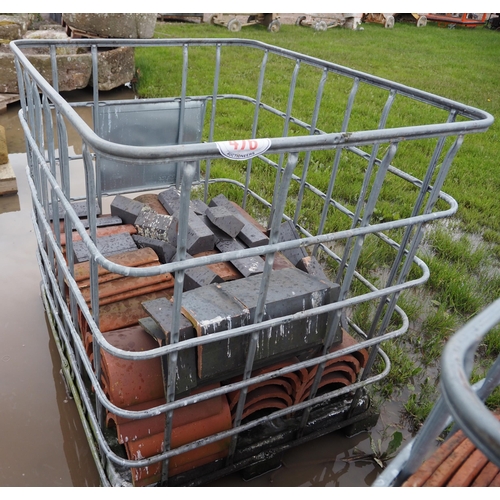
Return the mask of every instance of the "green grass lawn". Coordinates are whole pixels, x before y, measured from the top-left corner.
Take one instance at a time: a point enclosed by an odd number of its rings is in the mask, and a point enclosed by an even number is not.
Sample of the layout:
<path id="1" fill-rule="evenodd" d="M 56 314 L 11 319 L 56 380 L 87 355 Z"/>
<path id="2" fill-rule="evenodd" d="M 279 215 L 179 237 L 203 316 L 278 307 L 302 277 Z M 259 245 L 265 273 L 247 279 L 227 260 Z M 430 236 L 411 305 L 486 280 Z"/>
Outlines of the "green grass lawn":
<path id="1" fill-rule="evenodd" d="M 459 201 L 458 213 L 445 224 L 435 224 L 426 234 L 420 255 L 429 265 L 432 276 L 425 286 L 425 293 L 405 293 L 401 297 L 410 318 L 412 333 L 390 348 L 403 353 L 395 356 L 395 366 L 388 382 L 384 381 L 386 393 L 414 385 L 428 385 L 423 368 L 436 364 L 446 340 L 458 327 L 500 295 L 500 223 L 498 197 L 500 190 L 500 160 L 499 121 L 485 133 L 467 135 L 442 189 Z M 479 27 L 474 29 L 445 29 L 431 23 L 421 29 L 411 24 L 397 23 L 392 30 L 376 24 L 364 24 L 362 32 L 336 28 L 323 32 L 292 25 L 283 25 L 278 33 L 270 33 L 262 26 L 250 26 L 235 34 L 222 27 L 206 24 L 158 23 L 156 33 L 157 38 L 248 38 L 279 46 L 436 94 L 487 111 L 495 117 L 500 116 L 499 63 L 500 33 Z M 174 95 L 180 84 L 181 59 L 167 59 L 162 49 L 151 51 L 136 49 L 136 64 L 138 71 L 137 93 L 142 97 Z M 234 81 L 254 92 L 259 72 L 260 57 L 227 61 L 221 67 L 221 85 L 230 88 Z M 376 214 L 382 220 L 401 217 L 411 209 L 411 197 L 393 185 L 390 193 L 382 194 L 382 201 Z M 189 82 L 188 92 L 211 94 L 214 65 L 201 48 L 189 62 L 206 73 L 207 77 Z M 376 128 L 383 103 L 379 95 L 367 91 L 364 100 L 366 111 L 362 119 L 351 123 L 354 130 Z M 306 115 L 312 109 L 307 95 L 318 86 L 318 73 L 307 73 L 298 80 L 294 112 Z M 242 112 L 236 117 L 227 110 L 231 130 L 224 131 L 224 108 L 221 104 L 219 131 L 222 139 L 243 138 L 251 126 L 251 117 Z M 332 95 L 327 123 L 339 131 L 348 90 L 339 83 Z M 416 111 L 402 106 L 388 124 L 392 126 L 425 123 L 435 118 L 416 106 Z M 274 92 L 269 92 L 266 98 L 278 100 L 278 95 L 287 95 L 293 61 L 273 73 Z M 482 368 L 500 353 L 500 332 L 497 328 L 486 338 Z M 353 170 L 338 187 L 347 203 L 360 190 Z M 408 172 L 427 147 L 425 143 L 419 147 L 407 146 Z M 375 261 L 369 255 L 359 263 L 368 274 L 373 270 Z M 313 173 L 318 184 L 325 178 L 323 165 L 318 161 Z M 416 414 L 414 397 L 406 406 L 413 418 L 422 419 L 427 414 Z M 428 408 L 426 401 L 419 401 L 419 408 Z M 287 102 L 275 102 L 283 110 Z M 265 126 L 276 127 L 271 121 Z M 493 397 L 489 403 L 497 404 Z"/>

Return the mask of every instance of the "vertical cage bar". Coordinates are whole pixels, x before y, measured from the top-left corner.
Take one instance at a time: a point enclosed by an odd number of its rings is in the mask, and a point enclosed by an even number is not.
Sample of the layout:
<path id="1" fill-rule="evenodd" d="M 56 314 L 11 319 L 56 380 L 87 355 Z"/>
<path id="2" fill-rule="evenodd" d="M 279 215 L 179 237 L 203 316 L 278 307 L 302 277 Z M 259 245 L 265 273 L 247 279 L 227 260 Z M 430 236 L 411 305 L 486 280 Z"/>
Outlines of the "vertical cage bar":
<path id="1" fill-rule="evenodd" d="M 251 137 L 252 139 L 256 137 L 258 121 L 262 95 L 262 91 L 263 87 L 266 68 L 268 57 L 268 50 L 265 49 L 261 65 L 256 98 L 253 121 L 252 126 L 252 133 Z M 250 158 L 247 163 L 245 183 L 243 194 L 242 208 L 246 209 L 247 198 L 250 181 L 251 170 L 253 161 L 253 158 Z"/>
<path id="2" fill-rule="evenodd" d="M 190 162 L 185 164 L 182 174 L 182 182 L 180 202 L 177 253 L 177 260 L 181 261 L 185 260 L 187 251 L 187 242 L 190 196 L 191 188 L 196 171 L 196 165 Z M 179 342 L 179 338 L 182 298 L 185 270 L 180 270 L 175 273 L 174 295 L 172 323 L 170 337 L 170 344 L 175 344 Z M 166 390 L 166 402 L 169 403 L 175 401 L 175 387 L 177 370 L 178 350 L 168 354 L 168 380 Z M 170 450 L 171 444 L 171 437 L 173 421 L 173 410 L 166 411 L 166 419 L 164 435 L 164 451 Z M 162 463 L 162 484 L 166 485 L 168 481 L 169 458 Z"/>
<path id="3" fill-rule="evenodd" d="M 214 134 L 217 101 L 220 71 L 221 57 L 221 45 L 219 42 L 216 46 L 215 69 L 212 99 L 210 120 L 209 131 L 209 135 L 208 139 L 212 143 Z M 208 199 L 208 188 L 210 176 L 211 160 L 207 158 L 206 163 L 205 171 L 204 194 L 204 202 L 206 203 Z"/>
<path id="4" fill-rule="evenodd" d="M 309 131 L 309 135 L 314 135 L 316 131 L 316 127 L 318 119 L 324 88 L 328 74 L 328 69 L 324 67 L 322 74 L 316 93 L 316 97 Z M 297 225 L 299 216 L 301 210 L 307 176 L 311 155 L 311 151 L 306 151 L 304 159 L 302 175 L 301 176 L 300 185 L 295 212 L 293 219 L 294 225 Z"/>
<path id="5" fill-rule="evenodd" d="M 284 171 L 278 193 L 273 204 L 275 207 L 269 239 L 269 244 L 274 244 L 278 242 L 279 238 L 279 229 L 283 216 L 288 192 L 293 173 L 298 161 L 298 153 L 289 153 L 287 164 Z M 274 261 L 274 253 L 267 253 L 264 268 L 261 279 L 258 299 L 255 311 L 254 324 L 257 325 L 262 322 L 264 316 L 266 300 L 270 277 Z M 259 330 L 255 330 L 251 335 L 243 376 L 243 380 L 247 380 L 250 378 L 253 368 L 259 334 Z M 249 387 L 243 387 L 240 392 L 234 419 L 233 428 L 240 426 L 246 398 Z M 228 458 L 228 463 L 232 462 L 237 443 L 238 436 L 236 433 L 232 438 Z"/>

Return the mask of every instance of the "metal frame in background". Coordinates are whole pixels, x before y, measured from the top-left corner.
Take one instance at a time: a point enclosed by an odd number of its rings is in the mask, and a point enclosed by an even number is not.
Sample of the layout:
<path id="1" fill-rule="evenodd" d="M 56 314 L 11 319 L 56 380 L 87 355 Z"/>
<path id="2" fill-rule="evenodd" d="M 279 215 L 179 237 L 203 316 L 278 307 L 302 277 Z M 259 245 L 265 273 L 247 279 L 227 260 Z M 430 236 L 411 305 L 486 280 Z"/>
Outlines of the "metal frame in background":
<path id="1" fill-rule="evenodd" d="M 391 462 L 372 485 L 378 487 L 399 486 L 412 475 L 432 452 L 435 446 L 435 441 L 442 432 L 453 423 L 453 427 L 448 440 L 459 428 L 485 456 L 498 467 L 500 467 L 500 423 L 484 405 L 486 399 L 500 383 L 500 357 L 493 363 L 484 379 L 472 386 L 468 383 L 472 372 L 476 351 L 483 338 L 489 333 L 491 329 L 500 323 L 500 299 L 498 299 L 465 325 L 447 343 L 442 355 L 441 390 L 442 394 L 417 435 Z"/>
<path id="2" fill-rule="evenodd" d="M 22 108 L 19 114 L 27 145 L 27 174 L 33 202 L 33 218 L 42 283 L 42 294 L 72 390 L 77 392 L 80 414 L 104 484 L 122 485 L 131 483 L 131 470 L 163 464 L 160 485 L 197 485 L 276 457 L 282 450 L 362 420 L 369 410 L 368 386 L 383 379 L 390 371 L 390 361 L 380 345 L 407 332 L 409 319 L 396 302 L 402 292 L 424 283 L 430 275 L 427 266 L 416 256 L 425 224 L 454 214 L 458 204 L 440 189 L 466 134 L 486 131 L 494 120 L 488 113 L 432 94 L 299 53 L 255 41 L 238 39 L 104 40 L 21 40 L 10 43 L 15 56 Z M 97 247 L 97 211 L 111 193 L 101 187 L 100 162 L 103 158 L 143 165 L 176 164 L 175 185 L 181 192 L 176 261 L 150 267 L 127 267 L 104 257 Z M 170 67 L 178 56 L 181 72 L 178 91 L 157 101 L 176 103 L 179 111 L 178 134 L 172 144 L 144 146 L 121 144 L 103 139 L 98 112 L 91 127 L 76 113 L 79 107 L 107 107 L 98 87 L 99 51 L 120 47 L 135 47 L 166 50 Z M 254 323 L 183 341 L 179 336 L 185 272 L 201 266 L 263 256 L 264 265 Z M 99 267 L 123 277 L 150 277 L 170 273 L 176 277 L 173 295 L 174 311 L 169 344 L 143 352 L 124 351 L 108 342 L 100 329 Z M 237 191 L 243 208 L 254 207 L 257 213 L 268 217 L 269 245 L 186 259 L 189 204 L 195 194 L 207 201 L 213 191 L 225 193 Z M 263 313 L 276 253 L 306 248 L 331 270 L 339 290 L 339 300 L 269 319 Z M 238 338 L 249 342 L 241 380 L 198 394 L 176 397 L 175 372 L 181 353 Z M 105 353 L 129 362 L 168 358 L 165 403 L 137 411 L 115 405 L 101 386 L 102 358 Z M 318 357 L 301 359 L 288 366 L 258 375 L 254 372 L 257 344 L 261 330 L 278 331 L 287 323 L 312 319 L 324 313 L 329 317 Z M 171 447 L 172 417 L 174 410 L 240 390 L 233 427 L 177 447 Z M 241 413 L 249 387 L 303 369 L 317 370 L 308 399 L 250 421 L 243 421 Z M 162 453 L 137 459 L 126 458 L 114 448 L 104 421 L 107 413 L 136 422 L 164 414 L 166 421 Z M 91 102 L 69 104 L 58 92 L 57 47 L 86 48 L 92 61 L 93 97 Z M 249 118 L 244 140 L 263 141 L 268 149 L 241 163 L 222 156 L 223 145 L 235 137 L 221 137 L 217 124 L 222 106 L 247 106 Z M 353 384 L 344 387 L 318 391 L 325 364 L 361 349 L 369 350 L 368 361 Z M 230 444 L 228 456 L 190 472 L 169 477 L 169 461 L 179 455 L 228 438 Z M 234 50 L 241 58 L 255 56 L 260 62 L 255 75 L 255 94 L 250 95 L 222 80 L 224 56 Z M 374 217 L 387 182 L 401 182 L 415 195 L 412 212 L 383 222 Z M 376 286 L 357 270 L 367 240 L 389 250 L 392 259 L 387 274 Z M 443 121 L 391 128 L 387 125 L 399 100 L 409 100 Z M 86 303 L 75 280 L 72 235 L 77 232 L 90 254 L 90 304 Z M 206 120 L 201 143 L 185 144 L 183 138 L 185 112 L 191 99 L 206 102 Z M 373 130 L 353 130 L 352 121 L 365 110 L 362 96 L 365 91 L 381 94 L 381 111 Z M 350 203 L 337 194 L 346 160 L 360 166 L 359 197 Z M 422 160 L 424 174 L 418 178 L 407 172 L 402 149 L 412 141 L 432 142 Z M 188 94 L 191 78 L 195 78 L 197 53 L 215 64 L 211 77 L 204 72 L 200 81 L 210 78 L 211 91 L 202 97 Z M 52 70 L 52 84 L 42 77 L 22 51 L 37 47 L 49 48 Z M 322 105 L 326 95 L 346 98 L 340 127 L 329 131 L 328 107 Z M 278 240 L 278 228 L 284 220 L 292 223 L 301 237 L 287 241 Z M 302 74 L 317 78 L 316 92 L 304 97 L 297 88 Z M 288 82 L 278 95 L 267 72 L 278 71 L 286 78 L 285 65 L 290 69 Z M 229 163 L 235 171 L 242 170 L 241 181 L 213 175 L 217 167 Z M 70 203 L 85 199 L 88 209 L 88 232 Z M 354 319 L 353 310 L 366 304 L 373 310 L 367 325 L 360 325 Z M 330 349 L 339 343 L 340 326 L 359 343 L 336 351 Z M 89 358 L 80 332 L 83 318 L 93 340 L 93 359 Z M 81 140 L 81 153 L 70 154 L 67 129 L 71 127 Z M 310 106 L 310 118 L 294 114 L 297 95 Z M 258 175 L 269 174 L 274 181 L 273 193 L 265 193 Z M 325 229 L 331 217 L 340 214 L 343 225 L 331 233 Z M 312 180 L 316 168 L 324 168 L 325 186 L 317 186 Z M 323 207 L 309 220 L 305 215 L 311 200 Z M 72 186 L 72 178 L 77 168 L 84 173 L 84 185 Z M 272 121 L 279 121 L 272 136 L 259 136 Z M 50 222 L 63 215 L 64 231 Z M 248 431 L 261 439 L 248 444 Z M 335 85 L 346 84 L 341 93 Z M 285 431 L 276 428 L 285 422 Z M 286 203 L 291 195 L 296 203 Z"/>

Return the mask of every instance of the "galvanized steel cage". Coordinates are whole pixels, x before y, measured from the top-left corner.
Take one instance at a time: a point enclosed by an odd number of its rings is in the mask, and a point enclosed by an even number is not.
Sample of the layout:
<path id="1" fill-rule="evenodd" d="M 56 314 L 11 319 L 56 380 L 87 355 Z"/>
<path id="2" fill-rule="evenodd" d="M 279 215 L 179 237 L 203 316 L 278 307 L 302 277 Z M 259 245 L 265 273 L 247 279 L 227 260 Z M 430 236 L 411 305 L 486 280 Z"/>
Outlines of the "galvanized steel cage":
<path id="1" fill-rule="evenodd" d="M 23 40 L 10 43 L 16 59 L 22 107 L 20 118 L 25 133 L 28 159 L 27 173 L 33 201 L 33 221 L 38 243 L 37 255 L 42 277 L 42 295 L 62 359 L 65 374 L 79 409 L 103 484 L 126 485 L 132 482 L 131 472 L 162 464 L 154 484 L 200 484 L 270 458 L 284 449 L 362 420 L 370 409 L 366 387 L 388 375 L 391 364 L 380 343 L 406 333 L 409 319 L 396 303 L 401 293 L 428 280 L 429 268 L 416 256 L 426 223 L 453 215 L 458 204 L 440 189 L 466 134 L 486 131 L 493 121 L 489 114 L 457 102 L 312 57 L 251 40 L 233 39 L 170 39 L 164 40 Z M 129 267 L 109 261 L 96 247 L 97 214 L 114 195 L 163 189 L 174 184 L 181 192 L 176 261 L 150 267 Z M 175 276 L 170 344 L 142 352 L 127 351 L 110 344 L 100 331 L 98 269 L 128 277 Z M 179 340 L 184 274 L 192 268 L 244 258 L 264 258 L 254 322 L 186 340 Z M 186 259 L 189 202 L 197 198 L 206 201 L 222 192 L 270 228 L 268 245 Z M 263 314 L 276 253 L 302 248 L 318 259 L 339 292 L 338 300 L 270 318 Z M 169 94 L 152 99 L 109 101 L 99 89 L 99 53 L 119 47 L 135 47 L 136 59 L 143 51 L 155 51 L 169 84 Z M 103 354 L 126 360 L 167 359 L 163 403 L 134 411 L 114 405 L 101 385 Z M 176 395 L 176 365 L 183 352 L 237 338 L 248 345 L 239 380 L 232 380 L 204 393 Z M 261 331 L 275 332 L 292 322 L 321 316 L 329 319 L 316 357 L 303 357 L 292 364 L 266 372 L 254 371 Z M 174 410 L 216 397 L 223 397 L 240 390 L 230 428 L 174 447 L 171 434 Z M 303 369 L 316 370 L 308 398 L 250 420 L 242 419 L 248 388 Z M 130 458 L 119 453 L 104 422 L 108 413 L 133 422 L 165 414 L 162 449 L 152 456 Z M 91 58 L 93 95 L 90 101 L 70 104 L 58 93 L 58 48 L 80 48 Z M 370 351 L 365 365 L 351 385 L 318 390 L 326 364 L 363 349 Z M 169 477 L 169 462 L 179 455 L 225 439 L 226 453 L 201 469 Z M 75 280 L 72 244 L 72 233 L 78 232 L 90 255 L 90 301 L 87 305 Z M 45 80 L 23 52 L 36 47 L 47 48 L 53 71 Z M 265 146 L 259 154 L 239 162 L 222 156 L 229 144 L 242 148 L 248 139 Z M 122 114 L 130 117 L 136 110 L 147 113 L 127 133 L 110 122 Z M 93 356 L 90 360 L 79 330 L 79 316 L 84 318 L 93 341 Z M 85 199 L 88 209 L 89 234 L 70 203 Z M 280 242 L 279 225 L 290 220 L 301 237 Z M 413 207 L 407 212 L 397 204 L 400 191 L 411 192 Z M 90 107 L 93 112 L 92 126 L 84 122 L 77 110 Z M 338 343 L 347 332 L 358 342 L 348 347 Z M 67 141 L 70 129 L 79 137 L 73 153 Z M 164 137 L 148 138 L 158 128 L 171 130 Z M 64 231 L 50 222 L 64 216 Z M 251 441 L 264 429 L 267 437 Z M 360 273 L 369 263 L 370 277 Z M 142 126 L 149 132 L 137 139 Z M 66 240 L 66 259 L 63 253 L 62 237 Z M 231 77 L 243 72 L 244 80 Z"/>
<path id="2" fill-rule="evenodd" d="M 491 463 L 500 468 L 500 422 L 486 406 L 484 402 L 500 384 L 500 356 L 495 360 L 482 380 L 472 385 L 470 380 L 478 347 L 486 335 L 500 323 L 500 300 L 496 300 L 459 330 L 447 343 L 443 352 L 441 364 L 442 368 L 440 384 L 442 393 L 418 434 L 393 460 L 372 485 L 378 487 L 401 486 L 420 466 L 432 453 L 435 447 L 436 440 L 445 429 L 450 428 L 449 439 L 459 430 L 482 452 Z M 476 468 L 475 473 L 479 474 L 482 469 Z M 471 473 L 470 481 L 475 480 Z"/>

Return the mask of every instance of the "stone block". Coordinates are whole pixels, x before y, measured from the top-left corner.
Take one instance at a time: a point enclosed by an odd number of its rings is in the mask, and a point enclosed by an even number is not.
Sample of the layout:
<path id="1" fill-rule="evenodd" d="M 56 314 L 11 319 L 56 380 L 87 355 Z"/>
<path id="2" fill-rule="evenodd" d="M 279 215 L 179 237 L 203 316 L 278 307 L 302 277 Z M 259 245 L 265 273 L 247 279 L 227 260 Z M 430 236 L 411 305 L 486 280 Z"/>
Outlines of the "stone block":
<path id="1" fill-rule="evenodd" d="M 22 26 L 18 23 L 13 21 L 5 20 L 0 20 L 0 40 L 8 40 L 6 41 L 17 40 L 23 38 L 23 33 Z"/>
<path id="2" fill-rule="evenodd" d="M 155 300 L 144 302 L 143 307 L 150 316 L 149 318 L 140 319 L 139 322 L 147 332 L 157 340 L 160 346 L 166 345 L 170 343 L 170 336 L 172 323 L 173 309 L 173 303 L 165 298 L 160 298 Z M 198 381 L 196 375 L 196 350 L 194 348 L 180 350 L 178 355 L 176 383 L 176 393 L 182 393 L 197 386 Z M 180 318 L 179 333 L 179 340 L 181 341 L 194 338 L 195 332 L 192 323 L 181 314 Z M 168 356 L 162 356 L 162 367 L 165 383 L 168 372 Z"/>
<path id="3" fill-rule="evenodd" d="M 125 223 L 130 224 L 134 224 L 138 216 L 145 206 L 144 204 L 140 202 L 121 195 L 117 195 L 112 202 L 110 207 L 112 215 L 120 217 Z"/>
<path id="4" fill-rule="evenodd" d="M 212 207 L 219 206 L 224 206 L 234 215 L 244 223 L 244 225 L 237 237 L 248 247 L 254 247 L 268 244 L 269 240 L 267 236 L 254 225 L 249 222 L 233 205 L 222 193 L 212 199 L 208 206 Z"/>
<path id="5" fill-rule="evenodd" d="M 86 199 L 79 201 L 75 201 L 70 203 L 78 218 L 88 218 L 88 208 Z M 61 202 L 58 202 L 58 207 L 59 219 L 64 219 L 65 211 L 63 207 Z M 95 211 L 96 215 L 100 215 L 101 211 L 96 199 L 95 204 Z M 52 209 L 52 205 L 50 203 L 48 213 L 50 221 L 53 219 Z"/>
<path id="6" fill-rule="evenodd" d="M 188 217 L 188 229 L 186 249 L 187 253 L 193 255 L 202 252 L 209 251 L 214 249 L 215 239 L 214 233 L 211 230 L 200 217 L 191 210 L 190 209 Z M 178 211 L 173 216 L 177 223 L 177 229 L 178 227 Z"/>
<path id="7" fill-rule="evenodd" d="M 159 214 L 150 210 L 143 210 L 136 219 L 135 224 L 138 234 L 145 237 L 158 240 L 167 241 L 174 246 L 177 244 L 177 223 L 172 216 Z"/>
<path id="8" fill-rule="evenodd" d="M 106 38 L 153 38 L 156 23 L 157 13 L 63 13 L 62 17 L 66 24 L 75 29 Z"/>
<path id="9" fill-rule="evenodd" d="M 163 191 L 158 194 L 158 199 L 167 212 L 171 215 L 180 210 L 180 192 L 174 187 L 170 187 Z"/>
<path id="10" fill-rule="evenodd" d="M 137 246 L 129 233 L 120 233 L 112 235 L 97 238 L 96 243 L 97 248 L 104 257 L 108 256 L 137 250 Z M 74 262 L 79 263 L 84 262 L 89 260 L 89 252 L 87 246 L 83 241 L 80 240 L 73 242 Z"/>
<path id="11" fill-rule="evenodd" d="M 4 195 L 15 194 L 18 192 L 16 176 L 10 163 L 8 162 L 0 165 L 0 195 Z"/>
<path id="12" fill-rule="evenodd" d="M 158 200 L 168 213 L 172 215 L 177 212 L 180 208 L 180 191 L 176 188 L 172 186 L 163 191 L 158 194 Z M 189 209 L 198 215 L 204 215 L 208 207 L 202 200 L 194 199 L 189 201 Z"/>
<path id="13" fill-rule="evenodd" d="M 262 273 L 264 269 L 264 262 L 262 258 L 258 256 L 253 256 L 251 257 L 243 257 L 238 259 L 234 259 L 230 261 L 235 268 L 245 277 L 246 277 Z M 216 248 L 221 252 L 228 252 L 233 251 L 244 250 L 247 248 L 235 239 L 221 239 L 216 244 Z"/>
<path id="14" fill-rule="evenodd" d="M 244 279 L 198 288 L 183 294 L 183 313 L 193 324 L 199 337 L 253 323 L 257 304 L 260 296 L 261 276 L 253 276 Z M 295 268 L 289 268 L 271 273 L 265 305 L 264 320 L 286 316 L 334 302 L 338 299 L 339 286 L 330 282 L 324 282 Z M 258 331 L 259 338 L 255 357 L 256 363 L 255 367 L 264 366 L 292 356 L 296 356 L 322 343 L 328 330 L 328 313 L 295 320 L 279 326 Z M 204 381 L 214 380 L 221 377 L 232 376 L 243 372 L 250 336 L 247 335 L 206 344 L 198 347 L 198 377 Z"/>
<path id="15" fill-rule="evenodd" d="M 329 280 L 325 273 L 323 268 L 314 256 L 308 256 L 303 258 L 297 263 L 296 267 L 301 270 L 318 278 L 324 280 Z"/>
<path id="16" fill-rule="evenodd" d="M 157 195 L 152 193 L 148 193 L 139 195 L 133 199 L 144 204 L 150 207 L 154 211 L 160 214 L 164 215 L 168 215 L 167 211 L 165 210 L 163 206 L 159 201 Z"/>
<path id="17" fill-rule="evenodd" d="M 111 216 L 107 216 L 97 217 L 96 220 L 96 227 L 106 227 L 110 226 L 121 225 L 123 222 L 121 218 L 116 216 Z M 81 219 L 81 222 L 86 229 L 90 228 L 88 219 L 84 218 L 86 219 Z"/>
<path id="18" fill-rule="evenodd" d="M 113 50 L 103 51 L 98 54 L 98 86 L 99 90 L 107 91 L 125 84 L 129 82 L 133 79 L 135 70 L 134 47 L 119 47 Z M 93 85 L 93 78 L 91 74 L 88 84 Z"/>
<path id="19" fill-rule="evenodd" d="M 238 235 L 244 226 L 244 222 L 239 219 L 226 208 L 228 207 L 221 206 L 211 207 L 206 210 L 206 214 L 209 220 L 216 226 L 223 230 L 227 234 L 234 239 Z"/>
<path id="20" fill-rule="evenodd" d="M 188 291 L 202 286 L 209 285 L 213 283 L 222 283 L 224 280 L 216 273 L 207 266 L 201 266 L 185 270 L 184 275 L 184 284 L 183 291 Z M 191 255 L 187 254 L 185 259 L 190 259 L 194 258 Z M 172 257 L 172 261 L 176 261 L 176 256 Z"/>
<path id="21" fill-rule="evenodd" d="M 213 333 L 239 327 L 248 324 L 250 316 L 248 310 L 240 303 L 220 290 L 219 285 L 210 285 L 183 293 L 182 312 L 192 323 L 198 336 L 209 335 Z M 241 356 L 234 356 L 234 349 L 243 342 L 242 337 L 215 342 L 197 347 L 198 354 L 197 359 L 198 377 L 205 382 L 219 378 L 224 378 L 238 374 L 244 367 L 244 359 L 242 364 Z"/>
<path id="22" fill-rule="evenodd" d="M 289 220 L 282 223 L 279 229 L 279 242 L 298 240 L 301 239 L 292 221 Z M 308 256 L 307 252 L 304 247 L 291 248 L 293 249 L 282 250 L 283 255 L 295 266 L 297 266 L 298 262 L 302 259 Z"/>
<path id="23" fill-rule="evenodd" d="M 4 127 L 0 125 L 0 165 L 7 164 L 9 161 L 8 155 L 8 151 L 6 139 L 5 129 Z"/>
<path id="24" fill-rule="evenodd" d="M 208 205 L 206 205 L 203 201 L 198 199 L 193 199 L 195 200 L 191 200 L 191 202 L 192 210 L 198 215 L 204 215 L 208 209 Z"/>
<path id="25" fill-rule="evenodd" d="M 170 262 L 176 252 L 176 247 L 172 245 L 167 241 L 150 238 L 138 235 L 133 235 L 132 237 L 134 241 L 139 248 L 144 248 L 148 247 L 152 249 L 158 255 L 159 261 L 163 264 Z"/>

